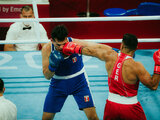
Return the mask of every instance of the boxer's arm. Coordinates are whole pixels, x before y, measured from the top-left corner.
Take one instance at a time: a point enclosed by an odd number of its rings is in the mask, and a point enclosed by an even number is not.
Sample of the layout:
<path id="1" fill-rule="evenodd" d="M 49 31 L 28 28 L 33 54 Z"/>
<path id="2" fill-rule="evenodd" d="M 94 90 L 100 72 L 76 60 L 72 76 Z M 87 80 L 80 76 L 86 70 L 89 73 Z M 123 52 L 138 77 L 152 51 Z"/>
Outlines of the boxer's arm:
<path id="1" fill-rule="evenodd" d="M 98 44 L 94 42 L 89 42 L 85 41 L 84 43 L 84 40 L 77 39 L 73 39 L 74 42 L 82 46 L 93 46 Z M 114 48 L 111 49 L 115 51 L 118 53 L 120 52 L 120 49 Z"/>
<path id="2" fill-rule="evenodd" d="M 64 45 L 63 49 L 63 53 L 67 55 L 74 54 L 74 53 L 79 54 L 81 54 L 95 57 L 99 58 L 99 59 L 104 61 L 108 60 L 109 57 L 113 57 L 115 55 L 112 55 L 117 53 L 113 50 L 111 49 L 113 48 L 107 45 L 94 43 L 95 42 L 90 42 L 80 41 L 82 42 L 78 41 L 79 42 L 73 41 L 75 42 L 69 42 Z"/>
<path id="3" fill-rule="evenodd" d="M 112 57 L 116 55 L 117 53 L 113 50 L 111 49 L 113 48 L 107 45 L 101 44 L 96 44 L 92 45 L 84 46 L 82 50 L 82 54 L 90 56 L 96 57 L 103 61 L 106 61 L 110 59 L 110 57 Z"/>
<path id="4" fill-rule="evenodd" d="M 43 73 L 46 79 L 50 80 L 53 76 L 54 74 L 54 72 L 51 72 L 48 67 L 49 65 L 49 58 L 51 51 L 51 45 L 50 47 L 51 43 L 48 43 L 44 45 L 41 52 L 42 52 L 42 59 Z"/>
<path id="5" fill-rule="evenodd" d="M 93 42 L 89 42 L 79 39 L 73 39 L 72 37 L 73 41 L 74 42 L 78 44 L 78 45 L 85 46 L 93 46 L 97 44 L 98 43 Z M 118 53 L 120 52 L 120 49 L 114 48 L 111 49 L 115 51 Z M 135 54 L 134 52 L 133 58 L 135 58 Z M 104 44 L 103 43 L 103 45 L 104 45 Z"/>
<path id="6" fill-rule="evenodd" d="M 158 87 L 160 79 L 160 75 L 158 74 L 153 74 L 153 75 L 152 77 L 149 73 L 144 67 L 141 63 L 137 62 L 136 69 L 137 67 L 137 71 L 135 72 L 137 72 L 137 76 L 138 78 L 142 83 L 143 84 L 152 90 L 156 90 Z"/>

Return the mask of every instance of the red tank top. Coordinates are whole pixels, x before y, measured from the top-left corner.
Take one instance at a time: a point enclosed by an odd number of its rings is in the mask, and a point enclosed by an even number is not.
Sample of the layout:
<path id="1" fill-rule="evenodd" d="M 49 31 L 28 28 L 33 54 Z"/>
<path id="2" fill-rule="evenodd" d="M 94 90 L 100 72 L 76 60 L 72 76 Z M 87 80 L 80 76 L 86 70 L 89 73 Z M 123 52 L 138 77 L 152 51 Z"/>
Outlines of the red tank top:
<path id="1" fill-rule="evenodd" d="M 137 81 L 137 83 L 133 85 L 131 85 L 126 83 L 125 84 L 123 79 L 122 76 L 122 70 L 123 62 L 128 59 L 131 59 L 132 57 L 127 55 L 123 53 L 119 53 L 118 56 L 118 57 L 113 68 L 112 72 L 110 76 L 108 76 L 108 80 L 109 90 L 111 93 L 119 94 L 120 96 L 131 97 L 136 96 L 137 94 L 139 83 L 139 81 Z"/>

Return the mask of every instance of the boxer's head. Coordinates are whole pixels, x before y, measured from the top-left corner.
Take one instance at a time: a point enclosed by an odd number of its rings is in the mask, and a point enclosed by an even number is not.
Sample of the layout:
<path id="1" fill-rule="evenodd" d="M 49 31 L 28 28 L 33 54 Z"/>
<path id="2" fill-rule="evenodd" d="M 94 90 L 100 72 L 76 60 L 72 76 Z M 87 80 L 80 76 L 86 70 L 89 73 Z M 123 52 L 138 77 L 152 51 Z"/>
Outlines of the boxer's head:
<path id="1" fill-rule="evenodd" d="M 120 49 L 125 48 L 129 49 L 130 51 L 138 49 L 137 48 L 138 44 L 138 40 L 136 36 L 132 34 L 127 33 L 125 34 L 124 34 L 122 42 L 121 47 Z"/>
<path id="2" fill-rule="evenodd" d="M 67 35 L 68 37 L 68 32 L 67 28 L 63 25 L 59 25 L 57 26 L 52 30 L 51 37 L 52 37 L 51 40 L 55 47 L 58 51 L 62 51 L 63 47 L 65 44 L 66 43 L 68 42 Z"/>

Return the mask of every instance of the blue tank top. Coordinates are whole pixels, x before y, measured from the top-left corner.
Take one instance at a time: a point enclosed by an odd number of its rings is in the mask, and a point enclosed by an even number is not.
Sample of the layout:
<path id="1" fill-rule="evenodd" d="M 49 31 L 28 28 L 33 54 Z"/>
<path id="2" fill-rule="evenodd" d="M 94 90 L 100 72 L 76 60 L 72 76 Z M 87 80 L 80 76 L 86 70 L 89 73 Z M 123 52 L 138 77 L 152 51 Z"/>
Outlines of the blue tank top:
<path id="1" fill-rule="evenodd" d="M 81 71 L 84 66 L 82 59 L 82 55 L 78 54 L 73 54 L 69 56 L 62 61 L 57 69 L 56 68 L 55 75 L 54 74 L 53 78 L 56 76 L 64 76 L 64 77 L 66 76 L 75 74 Z M 72 42 L 72 40 L 69 36 L 68 38 L 69 42 Z M 52 45 L 52 51 L 55 49 L 53 43 Z"/>

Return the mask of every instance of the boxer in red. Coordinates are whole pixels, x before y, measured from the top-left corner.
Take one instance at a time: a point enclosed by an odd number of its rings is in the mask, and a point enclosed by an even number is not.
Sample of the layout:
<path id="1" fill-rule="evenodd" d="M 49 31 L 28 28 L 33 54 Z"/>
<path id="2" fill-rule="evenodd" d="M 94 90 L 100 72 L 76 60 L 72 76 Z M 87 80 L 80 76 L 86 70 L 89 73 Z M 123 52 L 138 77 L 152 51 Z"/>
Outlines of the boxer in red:
<path id="1" fill-rule="evenodd" d="M 154 73 L 152 77 L 149 73 L 140 62 L 134 61 L 133 57 L 134 53 L 136 50 L 138 45 L 138 41 L 136 36 L 132 34 L 128 34 L 124 34 L 122 42 L 120 48 L 120 53 L 115 52 L 111 47 L 107 45 L 99 44 L 88 42 L 80 41 L 77 43 L 69 42 L 71 43 L 66 43 L 63 48 L 63 53 L 69 55 L 75 53 L 79 53 L 85 55 L 96 57 L 103 61 L 105 61 L 105 66 L 108 73 L 108 77 L 109 93 L 104 112 L 104 116 L 103 119 L 106 120 L 146 120 L 146 118 L 145 114 L 141 105 L 138 101 L 137 98 L 137 94 L 139 85 L 139 81 L 140 82 L 152 90 L 156 90 L 158 87 L 160 79 L 160 49 L 154 53 L 153 58 L 155 62 Z"/>

